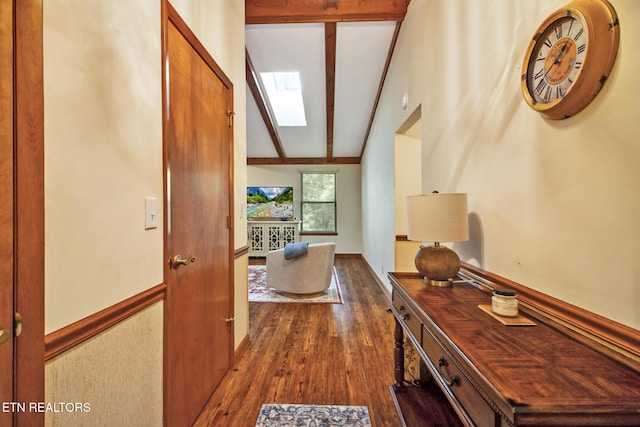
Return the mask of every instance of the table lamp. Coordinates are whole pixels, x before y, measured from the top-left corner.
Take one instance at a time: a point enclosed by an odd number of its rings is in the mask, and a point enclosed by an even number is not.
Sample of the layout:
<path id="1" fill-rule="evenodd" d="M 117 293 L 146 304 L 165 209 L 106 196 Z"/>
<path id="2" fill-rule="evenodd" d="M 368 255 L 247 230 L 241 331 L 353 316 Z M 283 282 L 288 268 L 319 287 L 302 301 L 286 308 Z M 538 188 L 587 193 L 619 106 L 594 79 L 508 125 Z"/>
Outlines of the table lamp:
<path id="1" fill-rule="evenodd" d="M 444 246 L 440 246 L 440 242 L 447 242 L 466 241 L 469 237 L 468 226 L 467 193 L 439 193 L 435 191 L 430 194 L 411 195 L 407 197 L 407 223 L 409 240 L 423 242 L 415 258 L 415 266 L 427 284 L 440 287 L 451 286 L 452 282 L 460 268 L 460 259 L 454 251 Z M 434 246 L 426 246 L 424 242 L 434 242 Z"/>

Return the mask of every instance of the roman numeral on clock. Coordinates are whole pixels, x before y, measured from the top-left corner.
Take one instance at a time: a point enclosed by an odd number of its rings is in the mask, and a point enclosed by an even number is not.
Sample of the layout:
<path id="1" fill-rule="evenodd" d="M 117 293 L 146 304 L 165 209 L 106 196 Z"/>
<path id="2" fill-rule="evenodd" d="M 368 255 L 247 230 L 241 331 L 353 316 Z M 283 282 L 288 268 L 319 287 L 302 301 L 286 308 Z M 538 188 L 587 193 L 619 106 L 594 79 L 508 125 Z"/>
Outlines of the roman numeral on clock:
<path id="1" fill-rule="evenodd" d="M 537 93 L 540 95 L 541 95 L 547 85 L 546 81 L 543 79 L 541 79 L 536 86 L 535 91 Z"/>
<path id="2" fill-rule="evenodd" d="M 562 38 L 562 26 L 557 26 L 555 29 L 555 31 L 556 39 L 559 40 Z"/>

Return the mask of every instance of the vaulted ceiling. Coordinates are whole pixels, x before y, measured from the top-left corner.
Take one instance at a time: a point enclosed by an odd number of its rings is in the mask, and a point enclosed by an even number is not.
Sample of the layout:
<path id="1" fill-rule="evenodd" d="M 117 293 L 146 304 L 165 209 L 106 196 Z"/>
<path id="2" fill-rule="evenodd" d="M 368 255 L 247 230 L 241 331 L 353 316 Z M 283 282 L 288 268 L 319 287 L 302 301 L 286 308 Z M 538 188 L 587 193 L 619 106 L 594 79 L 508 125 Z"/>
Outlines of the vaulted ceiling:
<path id="1" fill-rule="evenodd" d="M 410 0 L 245 0 L 246 26 L 247 108 L 247 164 L 358 164 L 363 154 L 384 79 L 399 30 Z M 286 72 L 299 71 L 307 126 L 278 126 L 260 76 L 264 72 Z"/>

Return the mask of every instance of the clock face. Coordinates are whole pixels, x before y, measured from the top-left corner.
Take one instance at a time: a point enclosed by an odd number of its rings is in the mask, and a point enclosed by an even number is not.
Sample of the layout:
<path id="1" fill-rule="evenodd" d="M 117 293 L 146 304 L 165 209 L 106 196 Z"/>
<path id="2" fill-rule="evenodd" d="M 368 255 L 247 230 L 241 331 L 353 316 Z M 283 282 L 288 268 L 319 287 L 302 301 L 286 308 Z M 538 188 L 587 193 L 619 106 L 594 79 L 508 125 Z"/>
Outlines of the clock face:
<path id="1" fill-rule="evenodd" d="M 582 21 L 575 16 L 565 16 L 551 23 L 541 34 L 536 42 L 529 59 L 526 75 L 526 83 L 533 102 L 540 104 L 550 104 L 562 99 L 567 95 L 581 74 L 589 47 L 587 29 Z"/>
<path id="2" fill-rule="evenodd" d="M 533 109 L 549 119 L 564 119 L 575 115 L 587 106 L 597 95 L 610 75 L 616 56 L 619 42 L 620 30 L 617 14 L 608 0 L 573 0 L 572 2 L 549 15 L 537 29 L 526 51 L 521 73 L 521 88 L 525 102 Z"/>

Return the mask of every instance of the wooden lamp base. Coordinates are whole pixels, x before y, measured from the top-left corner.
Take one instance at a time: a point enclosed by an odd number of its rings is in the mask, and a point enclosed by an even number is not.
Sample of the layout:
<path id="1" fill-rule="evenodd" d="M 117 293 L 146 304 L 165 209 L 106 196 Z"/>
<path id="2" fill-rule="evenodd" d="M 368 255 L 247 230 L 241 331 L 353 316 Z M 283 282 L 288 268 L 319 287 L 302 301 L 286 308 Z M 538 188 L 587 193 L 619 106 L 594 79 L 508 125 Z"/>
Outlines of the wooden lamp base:
<path id="1" fill-rule="evenodd" d="M 451 286 L 453 279 L 457 274 L 460 268 L 460 260 L 457 254 L 449 248 L 440 245 L 436 242 L 434 246 L 421 246 L 415 258 L 415 265 L 419 273 L 423 276 L 426 283 L 432 286 L 443 287 Z"/>

